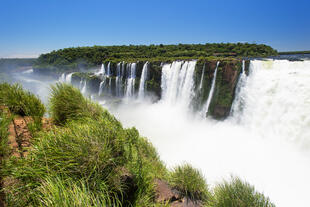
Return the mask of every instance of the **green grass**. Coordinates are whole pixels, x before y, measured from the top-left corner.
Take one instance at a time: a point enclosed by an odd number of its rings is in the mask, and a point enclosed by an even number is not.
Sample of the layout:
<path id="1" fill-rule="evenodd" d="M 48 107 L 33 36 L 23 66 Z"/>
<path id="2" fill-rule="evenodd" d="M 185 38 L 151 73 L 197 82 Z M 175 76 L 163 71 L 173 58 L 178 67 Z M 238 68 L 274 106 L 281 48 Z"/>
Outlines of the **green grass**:
<path id="1" fill-rule="evenodd" d="M 28 91 L 24 90 L 19 84 L 13 84 L 13 85 L 6 83 L 1 83 L 0 86 L 0 105 L 3 105 L 9 108 L 10 112 L 17 115 L 24 116 L 32 116 L 35 122 L 39 125 L 41 124 L 41 119 L 43 116 L 46 110 L 44 105 L 38 97 Z"/>
<path id="2" fill-rule="evenodd" d="M 67 120 L 75 120 L 80 118 L 89 117 L 95 119 L 99 117 L 102 112 L 103 114 L 103 109 L 99 105 L 92 102 L 84 97 L 83 96 L 78 89 L 75 88 L 70 85 L 61 83 L 57 83 L 56 85 L 51 87 L 51 94 L 50 98 L 49 111 L 51 116 L 55 122 L 57 124 L 61 125 L 65 124 Z"/>
<path id="3" fill-rule="evenodd" d="M 191 165 L 187 164 L 185 164 L 175 167 L 170 176 L 170 181 L 171 185 L 182 193 L 182 195 L 187 197 L 195 201 L 196 200 L 200 200 L 204 202 L 207 202 L 210 198 L 210 193 L 205 179 L 199 170 L 195 169 Z"/>
<path id="4" fill-rule="evenodd" d="M 222 183 L 217 185 L 214 189 L 214 202 L 212 206 L 215 207 L 250 207 L 248 206 L 255 207 L 275 207 L 275 205 L 270 201 L 268 197 L 266 197 L 261 193 L 257 192 L 253 186 L 237 177 L 232 177 L 230 181 L 225 181 Z"/>
<path id="5" fill-rule="evenodd" d="M 207 183 L 200 171 L 187 164 L 179 166 L 169 172 L 159 157 L 154 147 L 147 139 L 140 136 L 138 131 L 134 128 L 125 129 L 119 121 L 107 111 L 97 104 L 82 96 L 80 92 L 71 86 L 63 84 L 58 84 L 52 87 L 49 112 L 59 125 L 55 125 L 50 131 L 37 131 L 33 134 L 32 143 L 28 156 L 21 158 L 9 157 L 2 162 L 1 177 L 10 183 L 3 189 L 7 206 L 21 207 L 30 206 L 49 206 L 53 207 L 86 206 L 131 206 L 135 207 L 156 206 L 169 206 L 169 203 L 155 204 L 155 177 L 169 182 L 172 187 L 180 191 L 184 197 L 188 197 L 194 201 L 200 201 L 210 207 L 231 207 L 235 206 L 242 207 L 248 206 L 255 207 L 273 207 L 268 198 L 261 194 L 256 192 L 252 186 L 236 178 L 229 182 L 217 185 L 212 194 L 209 190 Z M 11 119 L 1 112 L 0 127 L 0 137 L 7 137 L 7 128 Z M 7 139 L 2 139 L 0 148 L 3 155 L 7 149 Z"/>
<path id="6" fill-rule="evenodd" d="M 11 118 L 8 113 L 7 113 L 0 109 L 0 157 L 7 157 L 9 153 L 8 142 L 8 134 L 9 136 L 8 129 L 9 125 L 11 121 Z"/>

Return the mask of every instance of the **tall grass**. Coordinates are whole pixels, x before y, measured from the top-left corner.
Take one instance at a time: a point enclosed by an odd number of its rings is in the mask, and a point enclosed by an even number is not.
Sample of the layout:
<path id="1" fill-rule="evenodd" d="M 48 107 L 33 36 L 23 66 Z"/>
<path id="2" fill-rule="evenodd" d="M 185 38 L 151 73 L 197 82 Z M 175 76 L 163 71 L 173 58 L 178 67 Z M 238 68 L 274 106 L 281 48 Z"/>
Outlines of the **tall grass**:
<path id="1" fill-rule="evenodd" d="M 214 200 L 213 207 L 232 207 L 236 206 L 241 207 L 275 207 L 275 205 L 271 202 L 269 198 L 264 196 L 262 193 L 257 192 L 253 186 L 237 177 L 232 177 L 230 181 L 225 181 L 222 183 L 217 185 L 214 189 Z"/>
<path id="2" fill-rule="evenodd" d="M 24 90 L 19 84 L 13 84 L 13 85 L 6 83 L 1 83 L 0 86 L 0 105 L 4 105 L 4 106 L 8 107 L 11 113 L 23 116 L 31 116 L 34 120 L 37 125 L 41 125 L 41 119 L 44 114 L 46 110 L 44 105 L 38 97 L 28 91 Z"/>
<path id="3" fill-rule="evenodd" d="M 8 128 L 11 121 L 11 119 L 10 115 L 6 112 L 0 109 L 0 156 L 1 158 L 6 157 L 7 157 L 9 153 L 8 140 L 8 134 L 9 136 Z"/>
<path id="4" fill-rule="evenodd" d="M 205 179 L 199 170 L 198 170 L 194 168 L 189 164 L 184 164 L 174 168 L 174 169 L 171 173 L 170 177 L 170 181 L 171 185 L 182 193 L 182 195 L 187 197 L 195 201 L 195 200 L 199 200 L 204 202 L 207 203 L 211 196 Z"/>
<path id="5" fill-rule="evenodd" d="M 74 120 L 87 117 L 95 119 L 99 117 L 103 113 L 103 109 L 99 105 L 92 102 L 84 97 L 83 96 L 78 89 L 70 85 L 62 83 L 58 83 L 51 87 L 50 103 L 49 106 L 50 110 L 49 111 L 55 123 L 61 125 L 65 124 L 67 120 Z"/>
<path id="6" fill-rule="evenodd" d="M 180 191 L 183 196 L 211 207 L 243 207 L 247 206 L 256 207 L 273 207 L 268 198 L 261 194 L 256 192 L 253 187 L 239 179 L 235 178 L 230 182 L 217 185 L 212 196 L 209 191 L 208 186 L 201 172 L 187 164 L 179 166 L 168 172 L 152 144 L 145 138 L 141 137 L 135 128 L 124 129 L 119 121 L 107 111 L 86 98 L 76 89 L 71 86 L 63 84 L 53 85 L 50 100 L 50 113 L 57 124 L 49 131 L 42 131 L 34 134 L 31 147 L 28 156 L 21 158 L 12 157 L 3 162 L 1 173 L 5 180 L 12 182 L 3 189 L 6 195 L 6 206 L 22 207 L 27 206 L 57 206 L 61 207 L 78 206 L 131 206 L 135 207 L 156 206 L 168 206 L 168 203 L 160 204 L 155 204 L 155 178 L 168 180 L 172 187 Z M 1 114 L 0 136 L 7 136 L 8 117 Z M 2 153 L 5 145 L 8 141 L 3 141 L 0 148 Z"/>

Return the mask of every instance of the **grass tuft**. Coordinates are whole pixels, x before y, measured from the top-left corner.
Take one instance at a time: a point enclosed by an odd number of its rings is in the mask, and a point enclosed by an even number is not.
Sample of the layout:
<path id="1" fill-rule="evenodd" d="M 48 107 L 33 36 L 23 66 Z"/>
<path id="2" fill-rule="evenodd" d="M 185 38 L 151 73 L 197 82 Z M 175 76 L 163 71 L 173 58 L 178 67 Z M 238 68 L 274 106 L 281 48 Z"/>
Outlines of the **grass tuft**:
<path id="1" fill-rule="evenodd" d="M 55 123 L 59 125 L 63 125 L 69 120 L 75 120 L 80 119 L 86 117 L 97 119 L 103 113 L 103 109 L 99 105 L 92 102 L 88 99 L 84 97 L 78 89 L 70 85 L 62 83 L 57 83 L 56 85 L 51 87 L 51 92 L 49 108 L 50 108 L 49 112 Z"/>
<path id="2" fill-rule="evenodd" d="M 275 205 L 270 201 L 268 197 L 266 197 L 261 193 L 257 192 L 253 186 L 237 177 L 232 177 L 230 181 L 225 181 L 222 183 L 217 185 L 214 189 L 214 202 L 212 206 L 217 207 L 230 207 L 234 206 L 243 207 L 275 207 Z"/>
<path id="3" fill-rule="evenodd" d="M 170 178 L 170 182 L 172 186 L 173 187 L 181 192 L 182 195 L 187 197 L 195 201 L 195 200 L 199 200 L 205 202 L 209 201 L 210 195 L 206 181 L 200 171 L 194 168 L 189 164 L 183 164 L 183 165 L 175 167 L 171 173 Z"/>

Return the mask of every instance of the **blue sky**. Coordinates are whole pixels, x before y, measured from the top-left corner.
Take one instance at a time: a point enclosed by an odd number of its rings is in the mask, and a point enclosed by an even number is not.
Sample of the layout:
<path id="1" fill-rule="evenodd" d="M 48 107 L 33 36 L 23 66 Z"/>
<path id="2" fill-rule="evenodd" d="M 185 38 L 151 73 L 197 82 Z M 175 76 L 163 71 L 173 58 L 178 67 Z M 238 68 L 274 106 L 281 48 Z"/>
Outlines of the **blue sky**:
<path id="1" fill-rule="evenodd" d="M 285 1 L 275 0 L 174 0 L 116 0 L 110 1 L 100 0 L 0 0 L 0 57 L 31 57 L 54 50 L 68 47 L 102 45 L 155 44 L 201 43 L 214 42 L 238 42 L 261 43 L 267 44 L 280 51 L 295 50 L 310 50 L 310 0 Z"/>

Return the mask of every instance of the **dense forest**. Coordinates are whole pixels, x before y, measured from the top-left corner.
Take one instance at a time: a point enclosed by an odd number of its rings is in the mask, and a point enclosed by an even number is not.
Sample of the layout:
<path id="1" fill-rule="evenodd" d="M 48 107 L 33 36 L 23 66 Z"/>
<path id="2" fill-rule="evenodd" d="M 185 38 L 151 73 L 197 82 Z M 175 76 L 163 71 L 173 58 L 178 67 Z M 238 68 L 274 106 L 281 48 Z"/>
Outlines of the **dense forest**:
<path id="1" fill-rule="evenodd" d="M 206 44 L 189 44 L 167 45 L 159 44 L 161 45 L 140 45 L 118 46 L 102 46 L 84 47 L 68 48 L 62 49 L 45 54 L 42 54 L 38 59 L 35 66 L 37 68 L 59 68 L 63 69 L 76 68 L 87 68 L 100 65 L 102 63 L 107 61 L 116 62 L 125 61 L 129 62 L 146 60 L 151 61 L 171 61 L 179 59 L 199 59 L 222 58 L 231 57 L 229 58 L 252 57 L 264 57 L 278 55 L 277 51 L 269 46 L 263 44 L 235 43 L 208 43 Z"/>

